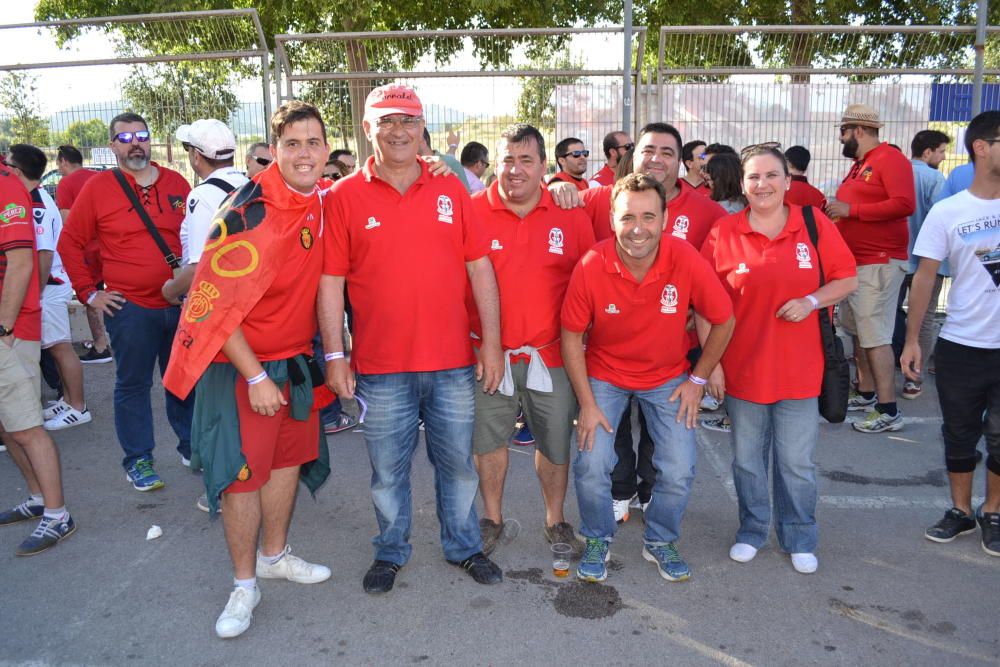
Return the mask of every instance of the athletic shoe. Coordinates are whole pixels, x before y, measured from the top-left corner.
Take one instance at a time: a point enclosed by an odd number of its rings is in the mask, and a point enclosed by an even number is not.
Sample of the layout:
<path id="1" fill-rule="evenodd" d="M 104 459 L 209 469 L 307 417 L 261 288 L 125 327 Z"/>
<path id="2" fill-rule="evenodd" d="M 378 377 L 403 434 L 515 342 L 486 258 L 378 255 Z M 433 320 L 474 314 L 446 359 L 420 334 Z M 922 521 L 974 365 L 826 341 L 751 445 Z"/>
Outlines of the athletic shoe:
<path id="1" fill-rule="evenodd" d="M 251 623 L 254 609 L 261 602 L 261 594 L 258 586 L 252 590 L 237 586 L 231 594 L 225 608 L 218 618 L 215 627 L 216 634 L 221 638 L 231 638 L 239 636 L 247 630 Z"/>
<path id="2" fill-rule="evenodd" d="M 607 579 L 607 569 L 606 564 L 610 558 L 610 543 L 606 540 L 599 538 L 587 538 L 585 550 L 577 570 L 577 578 L 584 581 L 596 583 Z"/>
<path id="3" fill-rule="evenodd" d="M 29 499 L 17 505 L 12 509 L 0 513 L 0 525 L 8 525 L 24 521 L 42 518 L 44 511 L 44 504 L 32 505 Z"/>
<path id="4" fill-rule="evenodd" d="M 519 446 L 529 446 L 534 444 L 535 440 L 526 423 L 512 439 L 512 444 Z"/>
<path id="5" fill-rule="evenodd" d="M 131 482 L 135 490 L 143 492 L 159 489 L 165 487 L 164 483 L 155 471 L 151 459 L 145 457 L 141 457 L 134 462 L 126 471 L 126 477 L 127 481 Z"/>
<path id="6" fill-rule="evenodd" d="M 810 574 L 815 573 L 818 567 L 818 561 L 814 554 L 810 553 L 792 553 L 791 556 L 792 565 L 796 571 L 802 574 Z"/>
<path id="7" fill-rule="evenodd" d="M 922 393 L 922 385 L 923 384 L 911 381 L 905 381 L 902 393 L 902 397 L 906 399 L 917 399 Z"/>
<path id="8" fill-rule="evenodd" d="M 847 409 L 850 411 L 867 411 L 875 405 L 877 401 L 877 397 L 866 398 L 856 391 L 852 390 L 849 395 L 848 405 Z"/>
<path id="9" fill-rule="evenodd" d="M 620 524 L 628 521 L 630 517 L 630 499 L 620 500 L 616 499 L 612 499 L 614 517 L 616 522 Z"/>
<path id="10" fill-rule="evenodd" d="M 329 423 L 324 424 L 323 428 L 324 434 L 329 435 L 341 432 L 342 431 L 352 429 L 359 424 L 359 417 L 342 412 L 337 420 Z"/>
<path id="11" fill-rule="evenodd" d="M 80 362 L 83 364 L 101 364 L 111 362 L 113 359 L 110 348 L 106 348 L 104 352 L 97 352 L 95 348 L 90 348 L 86 354 L 80 356 Z"/>
<path id="12" fill-rule="evenodd" d="M 365 592 L 370 594 L 383 593 L 389 592 L 393 587 L 396 575 L 401 566 L 391 562 L 382 560 L 375 560 L 363 578 L 363 587 Z"/>
<path id="13" fill-rule="evenodd" d="M 43 409 L 43 420 L 47 421 L 52 419 L 64 411 L 70 410 L 73 408 L 61 398 L 52 402 Z"/>
<path id="14" fill-rule="evenodd" d="M 67 406 L 67 409 L 62 410 L 56 414 L 53 418 L 45 420 L 43 425 L 45 430 L 50 431 L 62 430 L 88 423 L 92 421 L 92 415 L 86 407 L 81 411 L 77 410 L 71 406 Z"/>
<path id="15" fill-rule="evenodd" d="M 924 531 L 925 538 L 932 541 L 942 543 L 949 543 L 959 536 L 974 533 L 976 529 L 976 518 L 966 514 L 958 508 L 953 507 L 947 511 L 942 519 Z"/>
<path id="16" fill-rule="evenodd" d="M 981 510 L 977 514 L 977 521 L 980 527 L 982 535 L 982 547 L 985 552 L 992 556 L 996 556 L 1000 557 L 1000 513 L 986 513 Z"/>
<path id="17" fill-rule="evenodd" d="M 572 525 L 566 522 L 560 522 L 544 528 L 544 534 L 547 540 L 551 544 L 564 543 L 570 545 L 572 549 L 571 553 L 571 557 L 575 559 L 580 557 L 583 551 L 583 545 L 577 536 Z"/>
<path id="18" fill-rule="evenodd" d="M 749 562 L 754 559 L 758 551 L 757 548 L 745 543 L 736 543 L 730 548 L 729 557 L 736 562 L 744 563 Z"/>
<path id="19" fill-rule="evenodd" d="M 725 433 L 732 433 L 732 424 L 728 417 L 720 417 L 718 418 L 711 418 L 701 419 L 700 422 L 702 427 L 708 430 Z"/>
<path id="20" fill-rule="evenodd" d="M 181 462 L 184 467 L 190 468 L 191 466 L 191 461 L 189 457 L 185 457 L 182 453 L 180 456 Z"/>
<path id="21" fill-rule="evenodd" d="M 41 520 L 29 537 L 20 544 L 16 551 L 16 556 L 32 556 L 46 551 L 75 532 L 76 528 L 75 522 L 67 513 L 64 520 L 49 519 L 43 516 Z"/>
<path id="22" fill-rule="evenodd" d="M 201 494 L 196 502 L 196 508 L 204 512 L 208 513 L 210 510 L 207 493 Z M 217 508 L 216 512 L 221 514 L 222 510 L 221 501 L 220 501 Z"/>
<path id="23" fill-rule="evenodd" d="M 852 427 L 859 432 L 868 433 L 878 433 L 886 431 L 898 431 L 903 427 L 902 414 L 898 409 L 896 415 L 890 416 L 876 409 L 868 413 L 862 421 L 858 422 L 852 422 Z"/>
<path id="24" fill-rule="evenodd" d="M 645 543 L 642 553 L 644 559 L 656 564 L 660 576 L 669 581 L 676 582 L 689 580 L 691 574 L 688 565 L 681 557 L 674 543 L 669 543 L 653 545 Z"/>
<path id="25" fill-rule="evenodd" d="M 642 501 L 637 494 L 630 500 L 630 508 L 639 510 L 644 513 L 651 502 L 651 498 L 645 501 Z"/>
<path id="26" fill-rule="evenodd" d="M 503 578 L 502 570 L 481 552 L 478 552 L 460 562 L 454 561 L 447 561 L 451 564 L 458 566 L 465 570 L 476 583 L 487 585 L 494 585 L 502 582 Z"/>
<path id="27" fill-rule="evenodd" d="M 495 549 L 498 541 L 503 531 L 503 526 L 487 518 L 481 518 L 479 522 L 482 544 L 482 551 L 484 555 L 490 555 Z"/>
<path id="28" fill-rule="evenodd" d="M 319 583 L 328 579 L 331 575 L 331 570 L 327 567 L 322 565 L 309 563 L 298 557 L 291 554 L 290 546 L 286 545 L 281 558 L 276 563 L 269 563 L 258 550 L 256 565 L 256 577 L 267 579 L 285 579 L 296 583 L 309 584 Z"/>
<path id="29" fill-rule="evenodd" d="M 709 412 L 717 410 L 722 403 L 710 394 L 706 393 L 703 397 L 700 404 L 700 410 Z"/>

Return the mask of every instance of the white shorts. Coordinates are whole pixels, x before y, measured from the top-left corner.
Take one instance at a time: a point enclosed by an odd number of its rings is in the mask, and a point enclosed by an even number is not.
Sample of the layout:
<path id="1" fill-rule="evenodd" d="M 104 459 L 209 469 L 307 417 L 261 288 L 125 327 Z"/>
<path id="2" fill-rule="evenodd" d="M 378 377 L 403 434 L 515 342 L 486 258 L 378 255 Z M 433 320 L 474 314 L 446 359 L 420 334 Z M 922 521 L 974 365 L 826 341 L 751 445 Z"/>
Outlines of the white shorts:
<path id="1" fill-rule="evenodd" d="M 41 349 L 47 349 L 59 343 L 71 342 L 72 338 L 68 306 L 73 294 L 72 287 L 68 284 L 61 285 L 46 285 L 42 293 L 41 304 L 42 313 L 41 322 Z"/>

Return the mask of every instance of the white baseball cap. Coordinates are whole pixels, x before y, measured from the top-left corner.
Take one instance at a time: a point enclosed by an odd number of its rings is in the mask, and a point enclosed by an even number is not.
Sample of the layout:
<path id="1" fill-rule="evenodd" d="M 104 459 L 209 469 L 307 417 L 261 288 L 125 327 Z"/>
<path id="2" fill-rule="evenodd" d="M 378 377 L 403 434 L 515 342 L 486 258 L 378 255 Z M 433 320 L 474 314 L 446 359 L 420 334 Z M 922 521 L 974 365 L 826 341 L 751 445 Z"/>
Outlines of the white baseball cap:
<path id="1" fill-rule="evenodd" d="M 200 119 L 191 124 L 178 127 L 175 133 L 177 140 L 189 145 L 207 158 L 215 160 L 224 160 L 232 158 L 236 151 L 236 138 L 232 131 L 221 121 L 214 119 Z"/>

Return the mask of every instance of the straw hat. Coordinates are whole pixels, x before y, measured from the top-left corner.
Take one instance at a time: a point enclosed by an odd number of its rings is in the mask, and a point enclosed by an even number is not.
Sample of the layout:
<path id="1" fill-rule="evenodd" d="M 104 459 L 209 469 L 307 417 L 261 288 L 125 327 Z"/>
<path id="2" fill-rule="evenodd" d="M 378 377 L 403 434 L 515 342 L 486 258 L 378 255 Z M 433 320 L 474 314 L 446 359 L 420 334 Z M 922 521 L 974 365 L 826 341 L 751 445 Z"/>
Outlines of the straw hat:
<path id="1" fill-rule="evenodd" d="M 854 125 L 873 128 L 877 129 L 883 127 L 883 123 L 879 121 L 879 115 L 877 111 L 865 104 L 851 104 L 846 109 L 839 124 L 842 125 Z"/>

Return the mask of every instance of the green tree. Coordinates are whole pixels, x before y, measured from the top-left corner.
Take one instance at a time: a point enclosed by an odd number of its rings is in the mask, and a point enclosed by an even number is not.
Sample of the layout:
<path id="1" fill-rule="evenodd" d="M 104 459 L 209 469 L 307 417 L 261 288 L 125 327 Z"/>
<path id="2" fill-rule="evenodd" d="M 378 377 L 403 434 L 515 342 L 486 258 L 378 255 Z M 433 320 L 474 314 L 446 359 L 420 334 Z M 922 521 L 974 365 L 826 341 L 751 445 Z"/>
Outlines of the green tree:
<path id="1" fill-rule="evenodd" d="M 557 86 L 576 83 L 580 77 L 567 74 L 566 76 L 552 77 L 525 77 L 521 79 L 522 86 L 516 107 L 518 121 L 530 124 L 545 133 L 554 131 L 556 118 L 554 100 L 554 93 Z M 539 56 L 532 58 L 529 69 L 582 69 L 584 65 L 582 61 L 574 61 L 568 54 L 564 53 L 557 57 L 555 61 Z"/>
<path id="2" fill-rule="evenodd" d="M 13 143 L 27 143 L 43 147 L 49 144 L 49 128 L 48 121 L 37 114 L 39 104 L 36 97 L 37 77 L 21 71 L 7 71 L 0 80 L 0 104 L 9 116 L 8 143 L 6 147 Z"/>
<path id="3" fill-rule="evenodd" d="M 95 118 L 85 121 L 73 121 L 60 136 L 58 140 L 59 144 L 67 144 L 75 146 L 83 152 L 87 149 L 99 146 L 105 146 L 108 142 L 108 127 L 102 120 Z"/>

